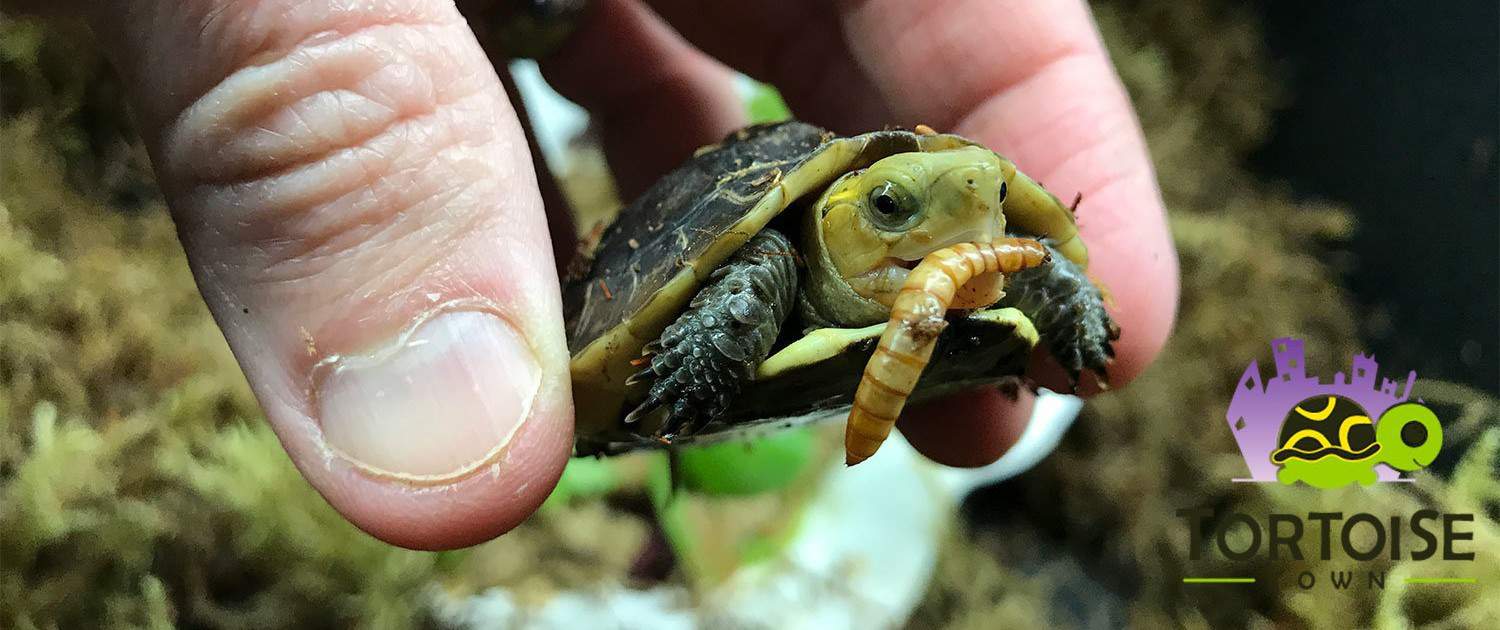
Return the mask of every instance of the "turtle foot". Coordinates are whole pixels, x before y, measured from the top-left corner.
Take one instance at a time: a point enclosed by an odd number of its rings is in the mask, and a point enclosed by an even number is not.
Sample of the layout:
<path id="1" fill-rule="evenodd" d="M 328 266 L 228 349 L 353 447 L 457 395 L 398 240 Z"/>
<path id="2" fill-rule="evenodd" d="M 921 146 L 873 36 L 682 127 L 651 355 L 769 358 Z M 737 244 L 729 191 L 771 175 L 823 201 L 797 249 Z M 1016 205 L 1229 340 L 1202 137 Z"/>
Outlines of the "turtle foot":
<path id="1" fill-rule="evenodd" d="M 1006 283 L 1007 294 L 999 304 L 1018 308 L 1033 322 L 1046 346 L 1065 372 L 1071 389 L 1076 389 L 1080 377 L 1085 370 L 1094 373 L 1102 389 L 1109 389 L 1108 367 L 1116 356 L 1112 343 L 1120 337 L 1120 329 L 1105 309 L 1103 294 L 1081 267 L 1053 248 L 1050 242 L 1043 240 L 1052 257 L 1050 264 L 1016 273 L 1008 277 Z"/>
<path id="2" fill-rule="evenodd" d="M 745 384 L 753 377 L 755 367 L 766 358 L 794 301 L 797 279 L 794 258 L 783 254 L 791 249 L 788 238 L 769 228 L 759 234 L 712 274 L 710 282 L 697 294 L 677 320 L 667 326 L 659 338 L 644 349 L 645 355 L 637 362 L 644 367 L 626 381 L 627 385 L 650 384 L 645 399 L 623 419 L 626 426 L 641 427 L 647 417 L 663 409 L 665 417 L 649 439 L 667 446 L 676 438 L 696 433 L 713 420 L 722 416 Z M 640 435 L 651 429 L 636 429 Z"/>

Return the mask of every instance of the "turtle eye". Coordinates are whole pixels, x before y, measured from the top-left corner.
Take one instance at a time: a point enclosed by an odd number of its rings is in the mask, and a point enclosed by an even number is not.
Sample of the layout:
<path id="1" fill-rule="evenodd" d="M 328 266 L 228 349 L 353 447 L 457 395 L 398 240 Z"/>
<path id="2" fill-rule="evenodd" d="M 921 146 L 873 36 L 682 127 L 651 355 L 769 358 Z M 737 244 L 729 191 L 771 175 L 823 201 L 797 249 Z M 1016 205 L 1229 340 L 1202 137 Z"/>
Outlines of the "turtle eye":
<path id="1" fill-rule="evenodd" d="M 1008 190 L 1006 182 L 1002 180 L 999 187 L 998 201 L 1002 203 L 1007 199 Z"/>
<path id="2" fill-rule="evenodd" d="M 905 227 L 916 213 L 917 205 L 913 197 L 903 189 L 891 182 L 884 182 L 871 190 L 869 197 L 872 218 L 877 225 L 883 229 L 896 230 Z"/>

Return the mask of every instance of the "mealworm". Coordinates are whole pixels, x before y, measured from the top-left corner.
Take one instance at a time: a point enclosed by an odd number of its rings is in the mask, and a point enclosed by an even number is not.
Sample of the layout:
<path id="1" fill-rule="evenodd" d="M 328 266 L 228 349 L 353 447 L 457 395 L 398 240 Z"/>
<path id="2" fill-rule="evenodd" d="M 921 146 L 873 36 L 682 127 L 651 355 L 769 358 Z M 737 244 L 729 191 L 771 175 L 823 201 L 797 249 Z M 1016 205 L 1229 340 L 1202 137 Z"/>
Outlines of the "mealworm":
<path id="1" fill-rule="evenodd" d="M 889 322 L 858 386 L 846 427 L 846 465 L 854 465 L 872 456 L 889 434 L 929 360 L 939 335 L 946 326 L 945 315 L 957 290 L 975 276 L 996 272 L 1008 274 L 1042 265 L 1051 260 L 1047 250 L 1034 239 L 1006 237 L 991 243 L 963 243 L 929 253 L 908 275 L 893 305 Z"/>

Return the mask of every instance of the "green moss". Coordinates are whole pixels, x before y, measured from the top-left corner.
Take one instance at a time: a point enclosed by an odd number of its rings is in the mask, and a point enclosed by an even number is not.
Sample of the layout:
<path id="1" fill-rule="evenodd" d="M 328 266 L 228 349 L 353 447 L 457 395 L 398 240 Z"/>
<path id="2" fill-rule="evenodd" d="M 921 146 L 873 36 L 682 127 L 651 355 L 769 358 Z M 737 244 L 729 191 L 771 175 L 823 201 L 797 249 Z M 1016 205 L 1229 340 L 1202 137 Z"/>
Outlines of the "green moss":
<path id="1" fill-rule="evenodd" d="M 615 460 L 595 458 L 576 458 L 569 461 L 555 488 L 541 508 L 547 511 L 559 509 L 576 501 L 595 499 L 606 495 L 620 485 L 620 474 L 616 469 Z"/>

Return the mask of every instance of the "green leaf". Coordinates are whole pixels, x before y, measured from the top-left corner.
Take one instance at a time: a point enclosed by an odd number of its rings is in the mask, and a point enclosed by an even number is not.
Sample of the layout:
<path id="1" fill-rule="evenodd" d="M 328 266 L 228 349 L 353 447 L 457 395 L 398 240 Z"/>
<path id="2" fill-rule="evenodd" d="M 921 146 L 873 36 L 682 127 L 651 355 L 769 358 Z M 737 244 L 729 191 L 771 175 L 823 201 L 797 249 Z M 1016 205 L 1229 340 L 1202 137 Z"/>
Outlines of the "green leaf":
<path id="1" fill-rule="evenodd" d="M 684 448 L 680 453 L 680 472 L 683 477 L 682 482 L 687 489 L 706 495 L 750 495 L 780 489 L 792 482 L 806 467 L 811 460 L 814 446 L 811 433 L 803 428 L 766 436 L 750 442 L 730 442 L 695 448 Z"/>
<path id="2" fill-rule="evenodd" d="M 758 82 L 753 84 L 752 93 L 747 102 L 749 121 L 754 124 L 783 121 L 791 118 L 791 113 L 777 89 L 770 85 Z"/>

